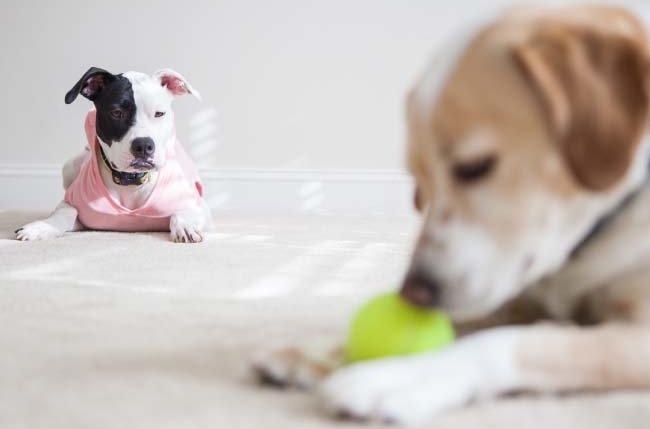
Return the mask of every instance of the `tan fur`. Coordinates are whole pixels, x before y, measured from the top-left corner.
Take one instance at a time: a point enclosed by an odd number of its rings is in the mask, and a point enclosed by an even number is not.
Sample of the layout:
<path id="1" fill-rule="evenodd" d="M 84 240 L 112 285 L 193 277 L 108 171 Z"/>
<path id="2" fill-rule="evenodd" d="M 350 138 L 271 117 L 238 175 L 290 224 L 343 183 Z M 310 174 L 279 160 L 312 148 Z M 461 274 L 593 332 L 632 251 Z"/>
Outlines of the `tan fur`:
<path id="1" fill-rule="evenodd" d="M 650 367 L 647 362 L 650 357 L 650 332 L 646 326 L 612 325 L 589 328 L 579 328 L 544 326 L 534 327 L 520 344 L 518 350 L 517 363 L 525 375 L 525 388 L 558 391 L 585 389 L 638 388 L 650 386 Z"/>

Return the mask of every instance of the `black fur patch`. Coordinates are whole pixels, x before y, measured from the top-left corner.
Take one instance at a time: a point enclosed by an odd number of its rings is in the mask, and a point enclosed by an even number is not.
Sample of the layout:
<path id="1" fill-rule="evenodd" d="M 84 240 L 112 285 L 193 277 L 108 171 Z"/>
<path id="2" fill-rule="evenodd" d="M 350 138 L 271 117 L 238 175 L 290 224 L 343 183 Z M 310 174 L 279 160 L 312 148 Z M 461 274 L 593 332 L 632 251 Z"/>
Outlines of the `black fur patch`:
<path id="1" fill-rule="evenodd" d="M 120 74 L 114 75 L 103 69 L 95 67 L 91 67 L 65 96 L 66 105 L 72 103 L 79 94 L 94 102 L 97 113 L 96 118 L 96 132 L 100 139 L 110 146 L 113 142 L 121 140 L 131 127 L 135 124 L 136 112 L 136 107 L 132 85 L 129 79 Z M 120 111 L 119 115 L 111 114 L 116 111 Z"/>
<path id="2" fill-rule="evenodd" d="M 96 117 L 96 129 L 98 137 L 104 142 L 109 145 L 116 141 L 121 140 L 131 127 L 135 124 L 136 112 L 136 107 L 132 85 L 128 78 L 118 74 L 98 95 L 94 101 L 97 112 Z M 123 112 L 123 118 L 117 119 L 110 113 L 118 109 Z"/>

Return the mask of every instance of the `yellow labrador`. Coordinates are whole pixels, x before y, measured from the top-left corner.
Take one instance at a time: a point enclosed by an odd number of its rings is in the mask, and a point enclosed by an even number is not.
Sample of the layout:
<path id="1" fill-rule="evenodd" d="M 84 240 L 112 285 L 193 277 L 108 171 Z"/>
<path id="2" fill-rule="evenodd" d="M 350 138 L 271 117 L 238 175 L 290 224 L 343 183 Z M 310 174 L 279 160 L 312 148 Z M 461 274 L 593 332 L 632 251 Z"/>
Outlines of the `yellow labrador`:
<path id="1" fill-rule="evenodd" d="M 329 410 L 354 417 L 418 423 L 470 400 L 517 390 L 548 392 L 584 389 L 610 389 L 650 387 L 650 219 L 650 187 L 646 186 L 650 145 L 648 133 L 650 60 L 649 44 L 640 20 L 618 8 L 582 5 L 557 9 L 509 12 L 459 44 L 447 63 L 434 62 L 408 96 L 409 167 L 417 182 L 416 204 L 422 213 L 423 226 L 400 294 L 416 305 L 441 307 L 460 325 L 476 330 L 442 352 L 375 361 L 340 368 L 336 359 L 313 358 L 298 349 L 270 354 L 254 365 L 264 379 L 282 383 L 309 385 L 320 381 L 319 392 Z M 519 325 L 538 316 L 563 323 Z"/>

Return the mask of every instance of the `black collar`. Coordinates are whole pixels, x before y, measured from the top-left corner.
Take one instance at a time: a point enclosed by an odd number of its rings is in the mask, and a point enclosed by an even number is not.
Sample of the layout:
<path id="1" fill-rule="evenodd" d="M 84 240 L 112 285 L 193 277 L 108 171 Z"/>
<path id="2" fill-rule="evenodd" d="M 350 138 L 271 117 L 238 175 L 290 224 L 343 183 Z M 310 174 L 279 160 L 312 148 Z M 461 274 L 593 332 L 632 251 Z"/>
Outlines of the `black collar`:
<path id="1" fill-rule="evenodd" d="M 109 161 L 105 155 L 100 145 L 99 147 L 102 159 L 104 163 L 108 168 L 111 172 L 113 181 L 115 184 L 125 186 L 134 185 L 138 186 L 148 182 L 150 179 L 150 171 L 143 172 L 139 172 L 135 173 L 118 171 L 112 167 Z"/>
<path id="2" fill-rule="evenodd" d="M 629 194 L 616 206 L 610 211 L 597 220 L 590 230 L 580 242 L 573 249 L 570 254 L 570 258 L 573 258 L 597 236 L 601 232 L 606 229 L 609 224 L 634 201 L 639 194 L 645 187 L 650 186 L 650 160 L 647 161 L 647 171 L 648 175 L 640 187 L 636 189 Z"/>
<path id="3" fill-rule="evenodd" d="M 571 259 L 578 255 L 581 250 L 589 245 L 595 238 L 598 235 L 609 226 L 612 221 L 634 201 L 644 187 L 649 185 L 647 178 L 643 185 L 629 194 L 611 210 L 598 219 L 581 241 L 574 247 L 570 254 Z"/>

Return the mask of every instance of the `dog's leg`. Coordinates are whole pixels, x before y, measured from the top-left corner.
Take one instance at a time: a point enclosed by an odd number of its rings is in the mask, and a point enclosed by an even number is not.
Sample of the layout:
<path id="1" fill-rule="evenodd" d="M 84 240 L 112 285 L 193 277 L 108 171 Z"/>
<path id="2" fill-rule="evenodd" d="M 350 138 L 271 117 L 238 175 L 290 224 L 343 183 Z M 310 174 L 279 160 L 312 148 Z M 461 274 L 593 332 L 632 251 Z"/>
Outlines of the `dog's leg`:
<path id="1" fill-rule="evenodd" d="M 173 241 L 179 243 L 195 243 L 202 242 L 204 237 L 204 232 L 212 228 L 212 221 L 211 214 L 204 201 L 202 204 L 179 212 L 171 216 L 170 223 L 170 234 Z"/>
<path id="2" fill-rule="evenodd" d="M 78 175 L 81 168 L 86 160 L 91 157 L 89 150 L 85 150 L 75 157 L 67 161 L 64 165 L 62 171 L 62 176 L 64 189 L 67 189 L 74 181 Z"/>
<path id="3" fill-rule="evenodd" d="M 312 388 L 333 372 L 343 366 L 345 362 L 344 347 L 328 345 L 318 347 L 312 346 L 303 348 L 289 347 L 260 353 L 252 360 L 252 367 L 254 375 L 261 383 L 274 387 L 308 389 Z"/>
<path id="4" fill-rule="evenodd" d="M 17 239 L 23 241 L 30 241 L 43 240 L 58 237 L 69 231 L 75 231 L 83 229 L 77 218 L 77 210 L 65 202 L 61 202 L 50 216 L 43 220 L 33 222 L 25 225 L 15 231 Z"/>
<path id="5" fill-rule="evenodd" d="M 345 365 L 344 349 L 340 344 L 336 345 L 328 344 L 318 346 L 310 345 L 298 347 L 288 347 L 266 351 L 255 357 L 252 363 L 252 368 L 255 375 L 262 383 L 273 386 L 284 387 L 312 388 L 333 372 Z M 476 331 L 492 327 L 513 324 L 531 323 L 538 320 L 544 315 L 538 304 L 527 296 L 523 295 L 506 304 L 499 310 L 489 317 L 472 322 L 456 324 L 455 329 L 460 336 L 466 335 Z"/>
<path id="6" fill-rule="evenodd" d="M 628 325 L 604 325 L 600 327 L 586 328 L 535 325 L 527 327 L 513 327 L 497 328 L 466 337 L 444 351 L 405 358 L 394 358 L 349 366 L 337 371 L 322 384 L 320 392 L 327 408 L 338 415 L 411 423 L 420 423 L 447 409 L 461 405 L 473 399 L 519 390 L 550 392 L 585 389 L 606 389 L 650 387 L 650 331 L 646 326 Z"/>

